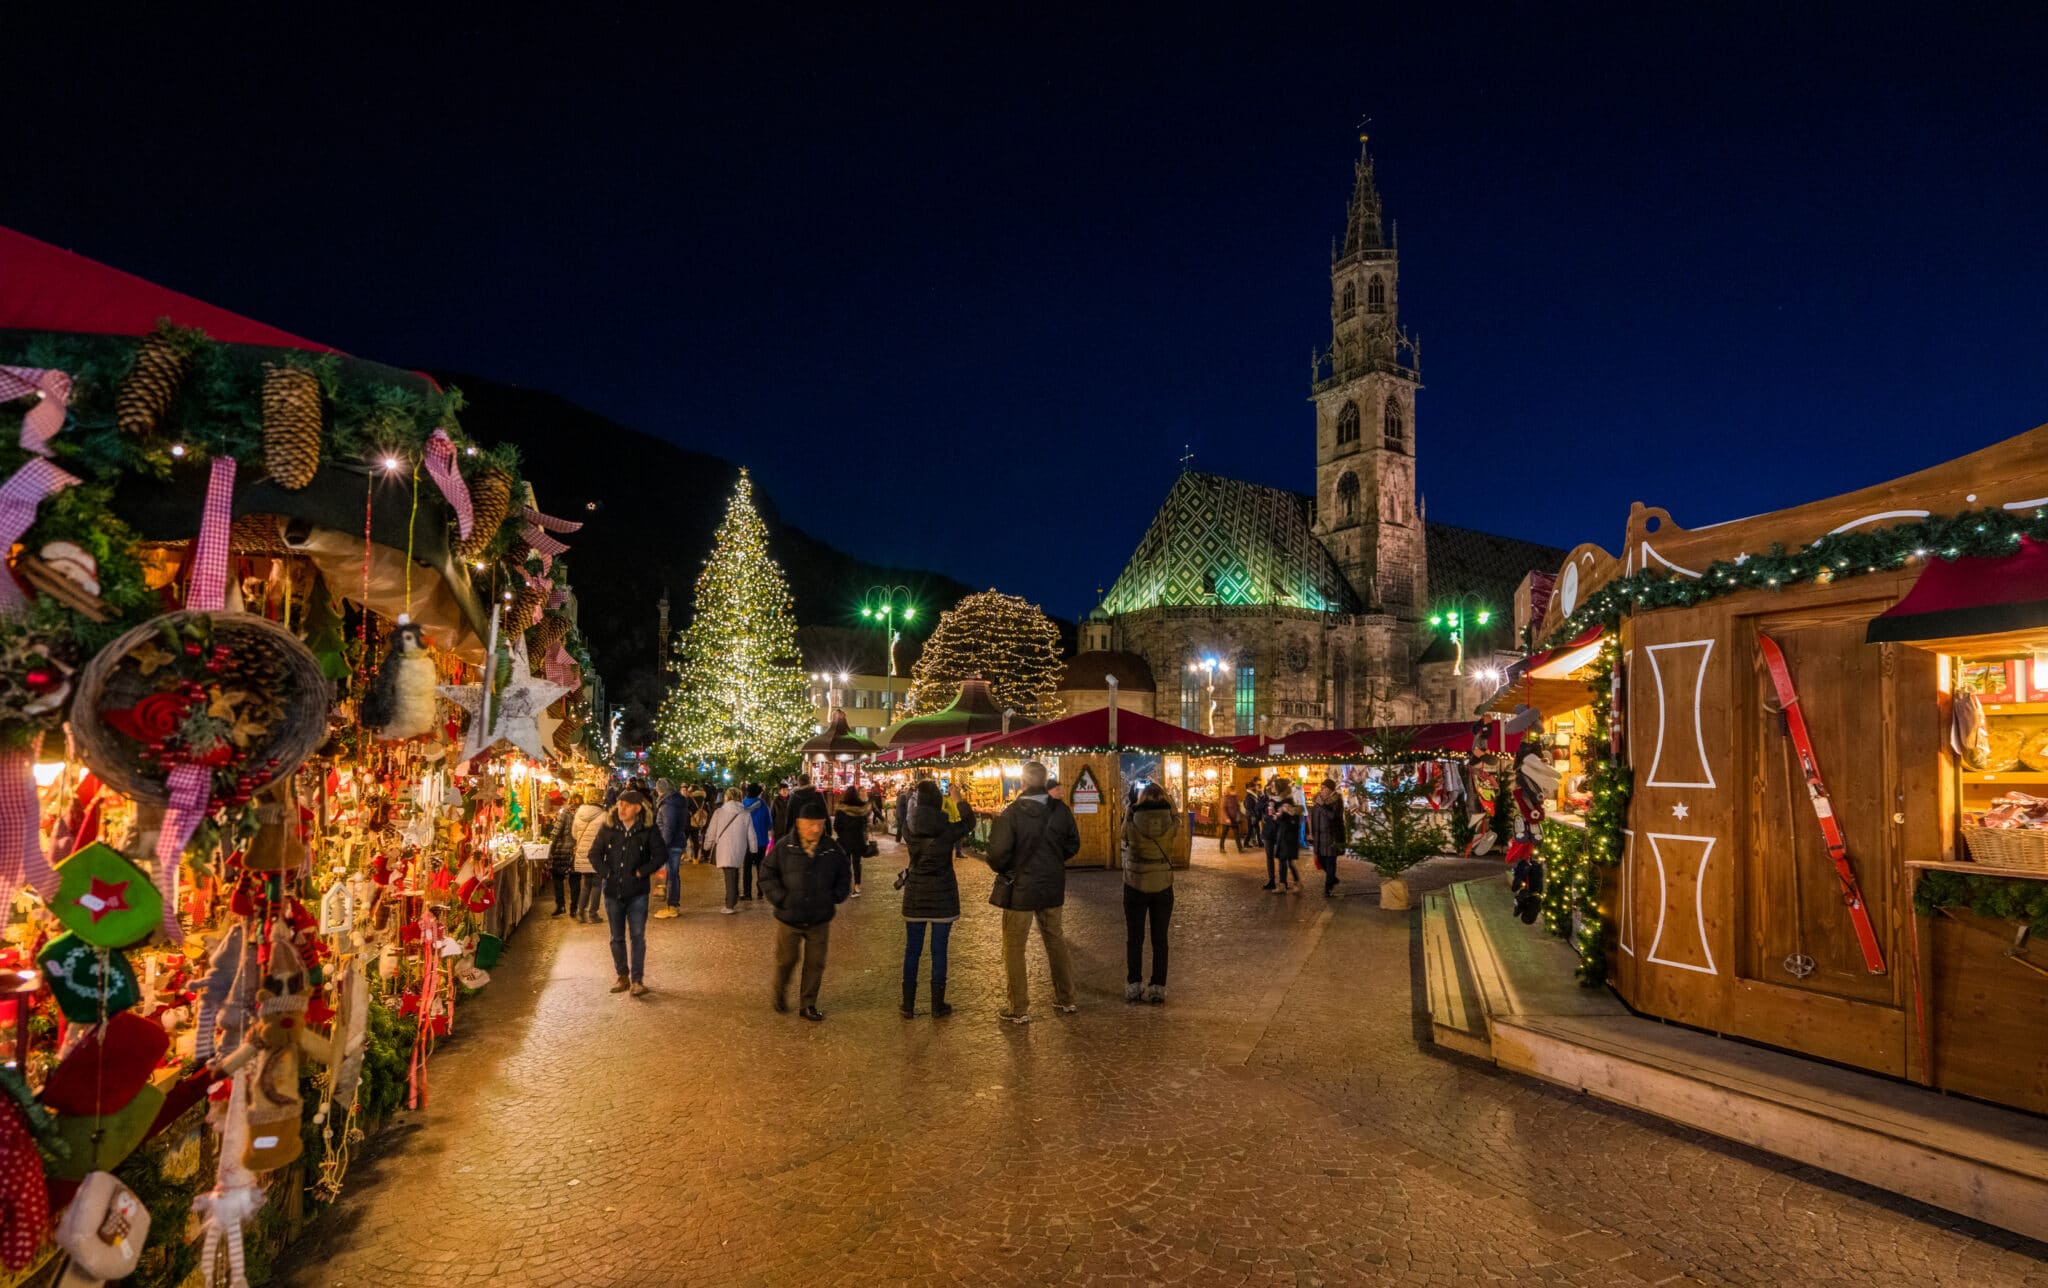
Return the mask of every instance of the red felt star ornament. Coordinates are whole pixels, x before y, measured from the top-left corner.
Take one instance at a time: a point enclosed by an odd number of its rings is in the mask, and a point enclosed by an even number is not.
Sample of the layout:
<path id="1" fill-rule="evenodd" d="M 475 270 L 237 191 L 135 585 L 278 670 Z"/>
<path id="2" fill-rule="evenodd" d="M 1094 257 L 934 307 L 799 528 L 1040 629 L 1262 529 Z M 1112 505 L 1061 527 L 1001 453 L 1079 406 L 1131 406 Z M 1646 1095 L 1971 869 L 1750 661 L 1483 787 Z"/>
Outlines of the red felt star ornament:
<path id="1" fill-rule="evenodd" d="M 131 906 L 125 899 L 129 881 L 107 882 L 96 877 L 91 879 L 89 892 L 77 901 L 91 913 L 92 920 L 95 925 L 109 912 L 130 910 Z"/>

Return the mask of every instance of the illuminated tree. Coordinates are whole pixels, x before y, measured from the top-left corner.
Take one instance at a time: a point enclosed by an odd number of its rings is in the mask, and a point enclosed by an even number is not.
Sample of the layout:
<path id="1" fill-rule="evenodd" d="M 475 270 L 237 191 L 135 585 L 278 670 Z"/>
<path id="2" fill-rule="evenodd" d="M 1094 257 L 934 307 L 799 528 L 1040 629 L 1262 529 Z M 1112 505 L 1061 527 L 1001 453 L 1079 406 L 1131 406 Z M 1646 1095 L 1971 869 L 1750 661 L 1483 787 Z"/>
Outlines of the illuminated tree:
<path id="1" fill-rule="evenodd" d="M 800 746 L 814 733 L 812 707 L 796 641 L 793 603 L 782 571 L 767 552 L 767 529 L 754 507 L 750 475 L 743 469 L 696 587 L 693 620 L 679 636 L 672 655 L 676 686 L 660 708 L 653 758 L 657 772 L 669 776 L 694 775 L 702 763 L 733 770 L 735 777 L 757 776 L 795 764 Z"/>
<path id="2" fill-rule="evenodd" d="M 992 697 L 999 708 L 1013 708 L 1022 716 L 1037 723 L 1063 714 L 1056 687 L 1062 671 L 1057 628 L 1036 605 L 992 589 L 963 598 L 954 608 L 942 614 L 912 671 L 913 684 L 906 703 L 908 714 L 915 715 L 943 709 L 957 697 L 962 680 L 977 675 L 988 681 Z"/>

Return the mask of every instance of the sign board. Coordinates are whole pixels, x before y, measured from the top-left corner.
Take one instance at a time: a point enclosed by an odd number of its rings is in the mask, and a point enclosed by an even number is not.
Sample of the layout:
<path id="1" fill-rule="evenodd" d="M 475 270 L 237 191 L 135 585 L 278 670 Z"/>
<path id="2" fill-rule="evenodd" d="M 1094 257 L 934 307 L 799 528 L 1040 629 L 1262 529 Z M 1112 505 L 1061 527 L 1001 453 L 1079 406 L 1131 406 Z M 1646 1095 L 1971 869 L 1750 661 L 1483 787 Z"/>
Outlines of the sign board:
<path id="1" fill-rule="evenodd" d="M 1083 766 L 1075 780 L 1070 795 L 1070 806 L 1074 814 L 1092 814 L 1099 811 L 1101 799 L 1100 787 L 1090 767 Z"/>
<path id="2" fill-rule="evenodd" d="M 1266 750 L 1266 754 L 1277 756 L 1286 755 L 1286 746 L 1284 742 L 1270 743 Z"/>

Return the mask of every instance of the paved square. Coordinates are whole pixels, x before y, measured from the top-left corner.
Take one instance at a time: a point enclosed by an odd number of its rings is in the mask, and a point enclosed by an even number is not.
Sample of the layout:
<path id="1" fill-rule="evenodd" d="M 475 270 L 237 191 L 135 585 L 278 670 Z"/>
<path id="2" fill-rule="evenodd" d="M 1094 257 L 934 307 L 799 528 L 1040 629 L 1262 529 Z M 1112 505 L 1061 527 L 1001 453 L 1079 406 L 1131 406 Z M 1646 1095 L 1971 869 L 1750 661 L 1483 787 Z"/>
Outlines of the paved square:
<path id="1" fill-rule="evenodd" d="M 1117 873 L 1073 874 L 1067 915 L 1083 1009 L 1054 1016 L 1041 951 L 1032 947 L 1034 1024 L 1000 1024 L 1000 929 L 982 864 L 961 863 L 964 914 L 953 935 L 949 1020 L 897 1015 L 903 929 L 890 877 L 901 858 L 887 841 L 865 889 L 835 920 L 818 1026 L 769 1009 L 771 917 L 763 904 L 723 917 L 714 869 L 686 869 L 682 918 L 649 922 L 648 998 L 613 995 L 605 930 L 535 913 L 432 1066 L 430 1108 L 405 1115 L 354 1165 L 348 1191 L 287 1256 L 279 1277 L 297 1288 L 427 1285 L 1113 1284 L 1118 1285 L 1561 1284 L 2048 1285 L 2047 1249 L 1860 1186 L 1436 1051 L 1417 1017 L 1419 958 L 1412 916 L 1379 910 L 1368 870 L 1351 864 L 1338 900 L 1262 893 L 1263 866 L 1204 850 L 1178 883 L 1169 1005 L 1132 1007 L 1123 1000 L 1123 926 Z M 1497 865 L 1440 861 L 1415 874 L 1418 889 L 1499 871 Z"/>

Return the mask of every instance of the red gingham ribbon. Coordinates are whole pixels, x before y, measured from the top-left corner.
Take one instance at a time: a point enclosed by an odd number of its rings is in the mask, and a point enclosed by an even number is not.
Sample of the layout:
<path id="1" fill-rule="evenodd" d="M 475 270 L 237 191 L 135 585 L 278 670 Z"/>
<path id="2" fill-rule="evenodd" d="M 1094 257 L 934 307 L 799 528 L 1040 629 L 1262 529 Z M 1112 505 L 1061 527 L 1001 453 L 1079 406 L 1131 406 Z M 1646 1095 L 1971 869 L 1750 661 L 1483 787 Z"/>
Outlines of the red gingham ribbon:
<path id="1" fill-rule="evenodd" d="M 41 501 L 46 497 L 64 488 L 77 484 L 81 481 L 42 457 L 29 459 L 5 484 L 0 484 L 0 560 L 4 560 L 6 551 L 23 536 L 34 521 Z M 0 613 L 22 609 L 26 602 L 13 578 L 0 567 Z"/>
<path id="2" fill-rule="evenodd" d="M 536 523 L 529 522 L 522 531 L 522 537 L 540 558 L 544 572 L 550 570 L 554 558 L 568 551 L 569 547 L 550 536 Z"/>
<path id="3" fill-rule="evenodd" d="M 62 428 L 67 412 L 72 383 L 70 376 L 61 370 L 0 365 L 0 403 L 33 394 L 41 395 L 40 401 L 24 415 L 19 446 L 40 455 L 47 455 L 45 444 Z"/>
<path id="4" fill-rule="evenodd" d="M 163 897 L 162 931 L 168 942 L 182 942 L 183 932 L 178 920 L 179 865 L 184 850 L 209 808 L 212 771 L 204 766 L 185 764 L 175 766 L 168 777 L 170 804 L 163 818 L 156 854 L 158 865 L 156 883 Z"/>
<path id="5" fill-rule="evenodd" d="M 566 685 L 573 684 L 577 669 L 576 665 L 558 641 L 552 648 L 543 662 L 545 677 L 550 683 Z"/>
<path id="6" fill-rule="evenodd" d="M 187 610 L 213 612 L 224 609 L 229 537 L 232 519 L 232 496 L 237 464 L 233 458 L 224 455 L 213 458 L 200 531 L 196 540 L 192 576 L 185 603 Z"/>
<path id="7" fill-rule="evenodd" d="M 569 599 L 569 593 L 567 589 L 562 587 L 557 587 L 549 594 L 545 607 L 549 609 L 556 609 L 565 606 Z"/>
<path id="8" fill-rule="evenodd" d="M 40 882 L 37 889 L 47 898 L 55 895 L 55 878 L 41 844 L 37 791 L 32 772 L 32 753 L 24 749 L 0 753 L 0 913 L 11 906 L 12 897 L 28 875 L 29 857 L 34 855 L 40 872 L 50 874 L 46 890 Z"/>
<path id="9" fill-rule="evenodd" d="M 569 521 L 544 514 L 532 506 L 523 507 L 523 516 L 531 522 L 554 532 L 565 533 L 578 532 L 583 525 L 581 521 Z"/>
<path id="10" fill-rule="evenodd" d="M 429 437 L 425 451 L 425 464 L 427 471 L 444 497 L 455 511 L 459 536 L 467 540 L 471 535 L 474 522 L 473 504 L 466 483 L 462 478 L 456 463 L 456 447 L 445 430 L 437 428 Z"/>
<path id="11" fill-rule="evenodd" d="M 523 631 L 538 623 L 545 610 L 544 602 L 534 606 L 529 620 L 516 624 L 515 630 Z M 521 573 L 531 589 L 540 589 L 552 585 L 546 579 L 532 575 Z"/>

